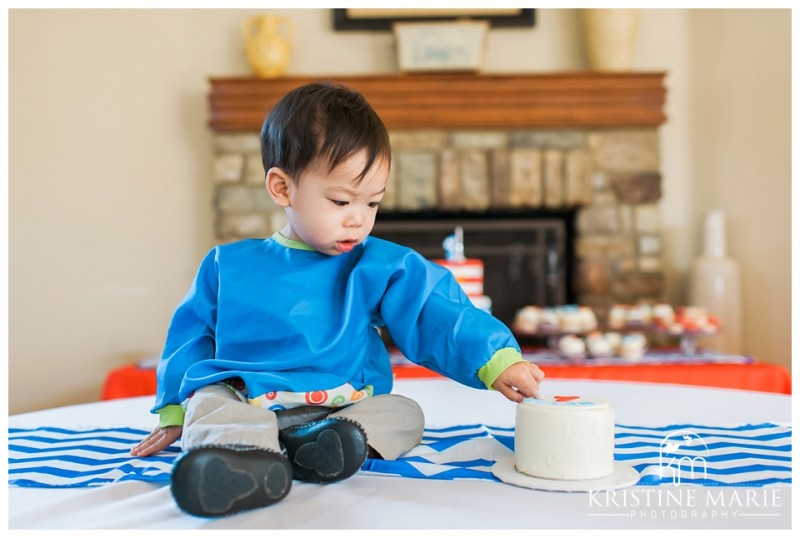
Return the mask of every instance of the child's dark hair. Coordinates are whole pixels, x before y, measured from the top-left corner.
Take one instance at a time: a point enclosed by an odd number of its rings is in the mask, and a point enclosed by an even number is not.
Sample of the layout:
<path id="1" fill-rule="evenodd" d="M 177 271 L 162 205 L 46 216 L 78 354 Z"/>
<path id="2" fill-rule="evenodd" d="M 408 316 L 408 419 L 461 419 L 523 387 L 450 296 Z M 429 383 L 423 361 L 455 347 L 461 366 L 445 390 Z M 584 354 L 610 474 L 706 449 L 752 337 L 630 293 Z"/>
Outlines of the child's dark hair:
<path id="1" fill-rule="evenodd" d="M 266 173 L 271 167 L 279 167 L 296 181 L 314 160 L 320 157 L 326 161 L 331 171 L 344 160 L 364 149 L 367 153 L 367 162 L 357 179 L 359 183 L 377 160 L 384 159 L 390 164 L 391 150 L 387 131 L 380 118 L 361 94 L 344 86 L 327 82 L 314 82 L 296 88 L 281 98 L 265 119 L 260 133 L 262 161 Z"/>

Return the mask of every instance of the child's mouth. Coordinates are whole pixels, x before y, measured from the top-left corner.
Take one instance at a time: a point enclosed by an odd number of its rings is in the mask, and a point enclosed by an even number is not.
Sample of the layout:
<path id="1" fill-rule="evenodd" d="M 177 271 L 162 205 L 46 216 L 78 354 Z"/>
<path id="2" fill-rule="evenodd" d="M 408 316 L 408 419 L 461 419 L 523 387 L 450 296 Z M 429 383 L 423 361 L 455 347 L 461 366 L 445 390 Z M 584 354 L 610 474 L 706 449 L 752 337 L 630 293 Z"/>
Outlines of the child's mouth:
<path id="1" fill-rule="evenodd" d="M 344 241 L 337 241 L 336 246 L 337 250 L 344 253 L 349 252 L 355 247 L 357 243 L 356 240 L 346 240 Z"/>

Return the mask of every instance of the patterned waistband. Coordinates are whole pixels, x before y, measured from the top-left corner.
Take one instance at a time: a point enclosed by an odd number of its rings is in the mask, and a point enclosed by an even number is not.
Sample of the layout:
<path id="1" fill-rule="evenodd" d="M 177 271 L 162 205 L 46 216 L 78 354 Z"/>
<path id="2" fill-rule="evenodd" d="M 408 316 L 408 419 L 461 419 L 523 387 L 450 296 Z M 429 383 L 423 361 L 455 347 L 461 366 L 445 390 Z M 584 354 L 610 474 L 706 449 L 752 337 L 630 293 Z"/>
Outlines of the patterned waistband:
<path id="1" fill-rule="evenodd" d="M 299 406 L 310 405 L 330 407 L 342 407 L 373 396 L 373 385 L 366 385 L 362 390 L 355 389 L 349 382 L 334 389 L 308 391 L 304 392 L 274 391 L 253 397 L 249 395 L 243 382 L 239 379 L 234 379 L 223 383 L 233 390 L 242 401 L 248 402 L 252 405 L 264 408 L 274 412 Z"/>

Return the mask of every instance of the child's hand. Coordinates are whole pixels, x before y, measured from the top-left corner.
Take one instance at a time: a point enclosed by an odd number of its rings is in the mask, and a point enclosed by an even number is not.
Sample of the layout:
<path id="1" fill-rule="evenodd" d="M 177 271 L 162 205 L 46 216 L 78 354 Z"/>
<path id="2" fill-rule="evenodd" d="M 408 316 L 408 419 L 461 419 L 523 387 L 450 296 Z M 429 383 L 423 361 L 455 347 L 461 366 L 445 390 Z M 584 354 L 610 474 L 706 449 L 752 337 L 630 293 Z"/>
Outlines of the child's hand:
<path id="1" fill-rule="evenodd" d="M 538 396 L 539 388 L 539 384 L 545 377 L 544 373 L 537 365 L 527 362 L 519 362 L 513 364 L 504 370 L 497 378 L 492 386 L 510 400 L 516 402 L 522 402 L 525 397 L 534 397 Z"/>
<path id="2" fill-rule="evenodd" d="M 182 433 L 182 426 L 169 426 L 167 427 L 158 427 L 146 437 L 138 444 L 129 451 L 132 456 L 140 456 L 144 457 L 155 454 L 168 447 L 180 437 Z"/>

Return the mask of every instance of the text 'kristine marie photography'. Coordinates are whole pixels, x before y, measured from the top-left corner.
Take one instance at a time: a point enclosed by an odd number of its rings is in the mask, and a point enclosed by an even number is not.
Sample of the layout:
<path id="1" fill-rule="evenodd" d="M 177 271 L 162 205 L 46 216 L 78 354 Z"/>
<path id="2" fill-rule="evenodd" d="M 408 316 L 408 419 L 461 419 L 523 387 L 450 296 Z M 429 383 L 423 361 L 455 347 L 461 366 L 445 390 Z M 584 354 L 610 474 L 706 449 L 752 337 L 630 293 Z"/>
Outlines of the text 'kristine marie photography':
<path id="1" fill-rule="evenodd" d="M 733 519 L 743 517 L 773 517 L 780 516 L 783 505 L 783 488 L 736 489 L 675 488 L 671 487 L 663 488 L 634 488 L 625 490 L 593 490 L 588 493 L 589 516 L 624 517 L 635 519 Z"/>

